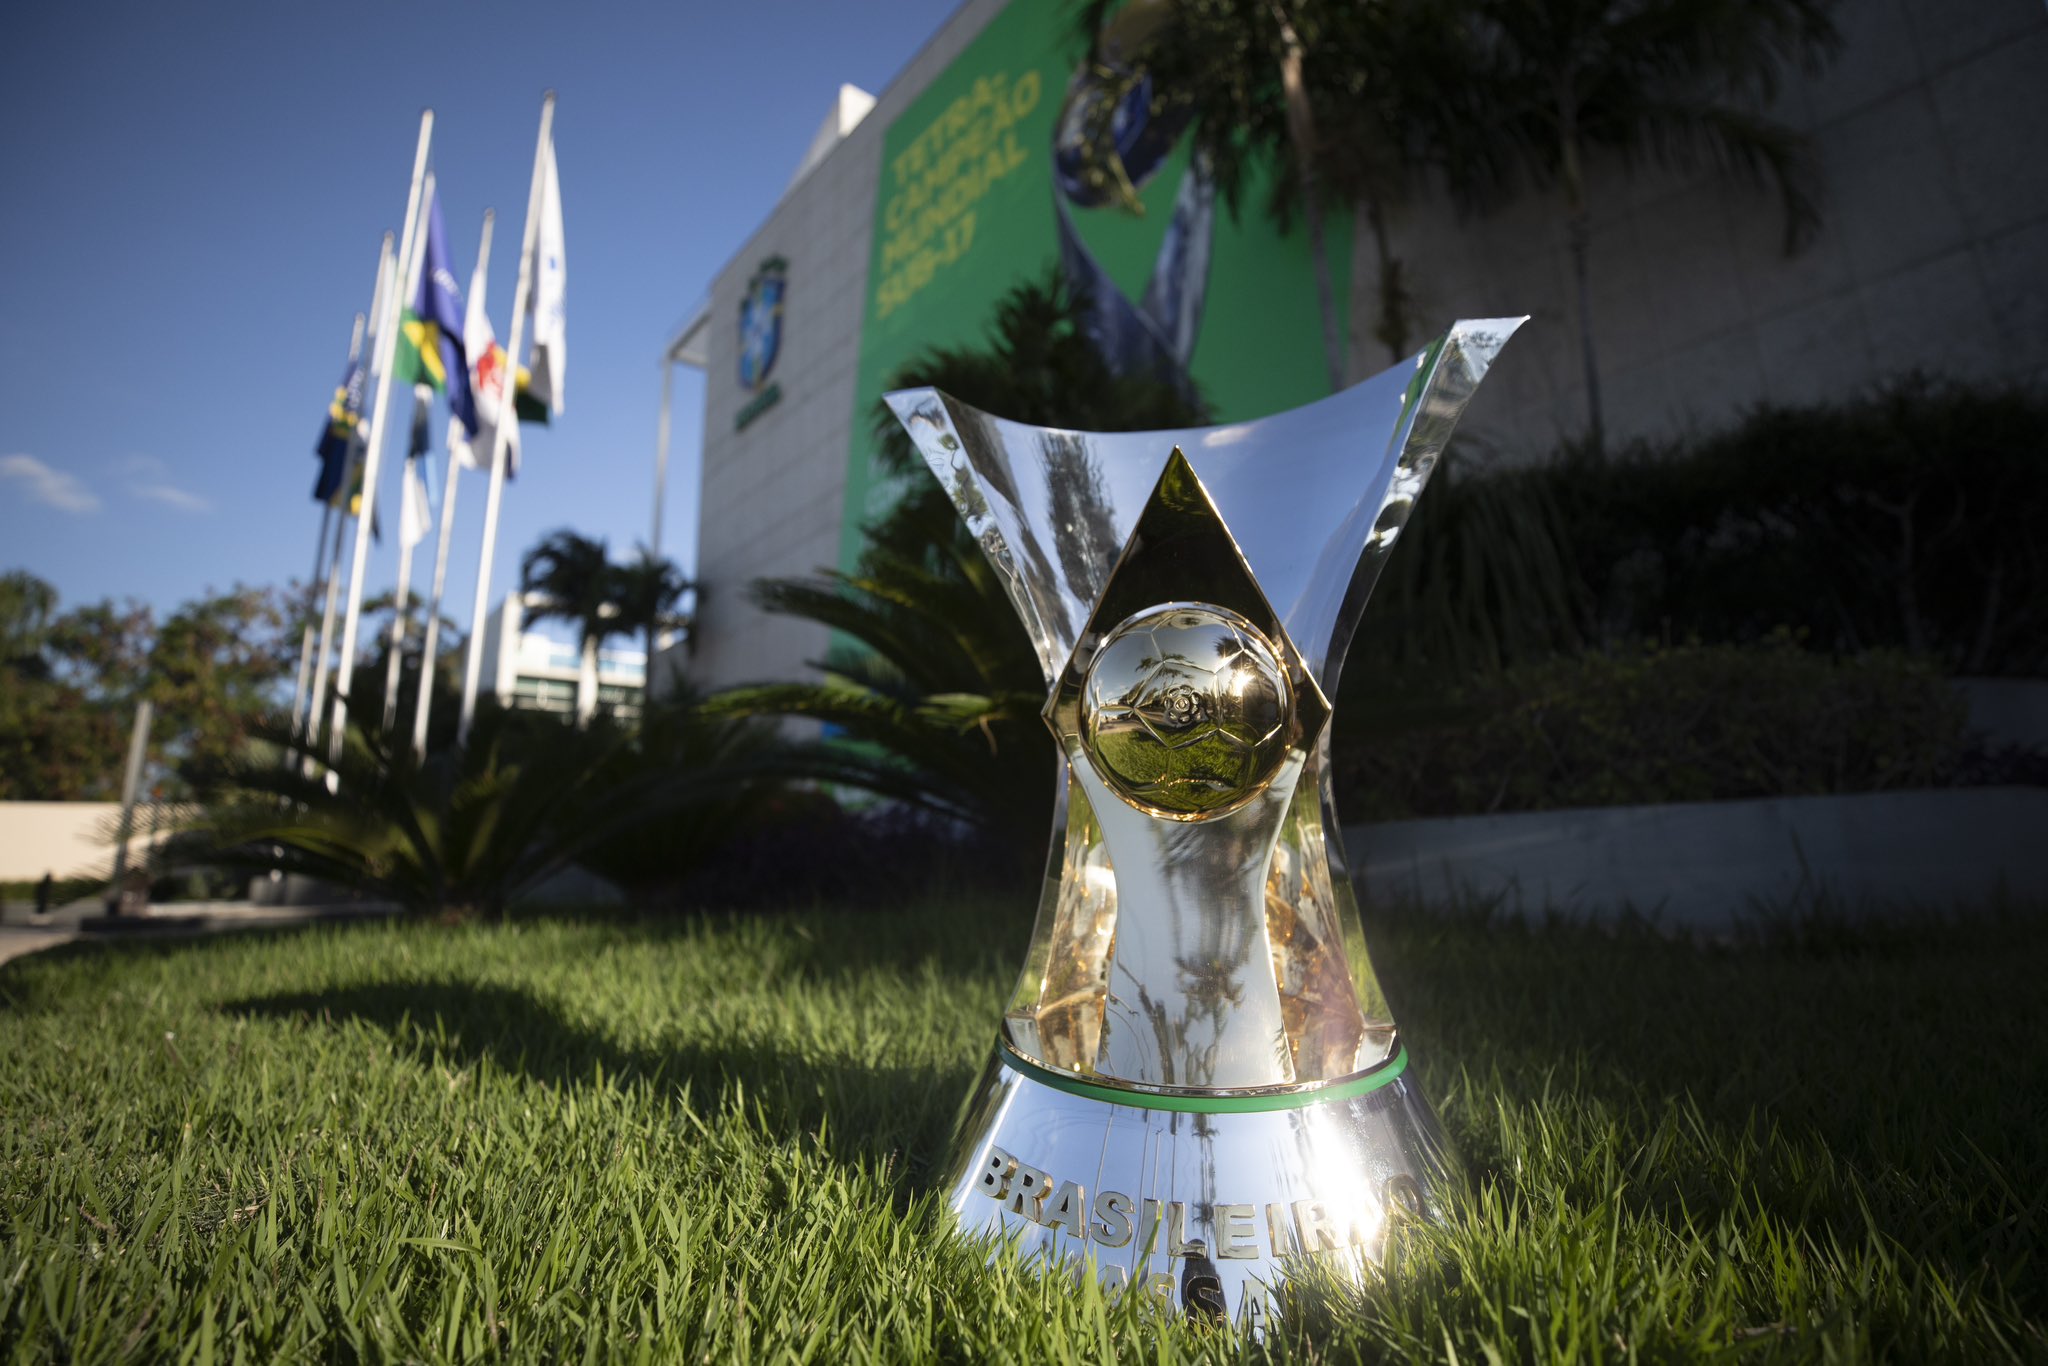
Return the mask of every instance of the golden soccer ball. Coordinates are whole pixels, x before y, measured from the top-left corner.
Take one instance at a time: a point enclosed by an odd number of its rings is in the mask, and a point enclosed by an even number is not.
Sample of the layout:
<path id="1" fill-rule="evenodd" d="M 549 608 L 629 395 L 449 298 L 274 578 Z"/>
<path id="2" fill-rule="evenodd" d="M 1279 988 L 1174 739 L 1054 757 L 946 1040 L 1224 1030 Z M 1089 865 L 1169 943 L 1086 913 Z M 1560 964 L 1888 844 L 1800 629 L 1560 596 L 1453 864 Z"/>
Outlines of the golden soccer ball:
<path id="1" fill-rule="evenodd" d="M 1079 705 L 1083 747 L 1101 779 L 1134 807 L 1172 819 L 1197 820 L 1233 811 L 1266 787 L 1286 757 L 1294 702 L 1291 684 L 1275 648 L 1257 628 L 1239 614 L 1209 604 L 1171 603 L 1141 611 L 1114 628 L 1089 664 Z"/>

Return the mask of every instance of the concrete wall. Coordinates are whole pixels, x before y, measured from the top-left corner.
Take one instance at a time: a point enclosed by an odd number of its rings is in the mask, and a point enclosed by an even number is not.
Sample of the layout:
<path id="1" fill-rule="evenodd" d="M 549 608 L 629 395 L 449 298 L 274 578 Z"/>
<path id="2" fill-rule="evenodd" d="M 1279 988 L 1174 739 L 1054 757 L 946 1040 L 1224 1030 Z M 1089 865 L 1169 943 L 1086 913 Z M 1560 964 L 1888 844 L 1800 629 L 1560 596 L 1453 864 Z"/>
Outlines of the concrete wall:
<path id="1" fill-rule="evenodd" d="M 1714 174 L 1626 176 L 1614 163 L 1592 166 L 1591 294 L 1610 437 L 1665 436 L 1716 426 L 1755 402 L 1838 399 L 1884 377 L 1918 367 L 1975 381 L 2048 380 L 2048 49 L 2048 10 L 2037 0 L 1843 0 L 1836 11 L 1847 45 L 1822 77 L 1793 76 L 1774 114 L 1812 138 L 1825 176 L 1823 231 L 1802 255 L 1784 257 L 1775 199 Z M 1464 222 L 1444 204 L 1412 205 L 1395 224 L 1395 250 L 1412 275 L 1420 334 L 1461 315 L 1534 314 L 1481 387 L 1460 428 L 1460 445 L 1528 457 L 1585 428 L 1585 407 L 1561 201 L 1530 196 L 1489 217 Z M 1384 348 L 1369 336 L 1377 295 L 1370 243 L 1361 229 L 1355 246 L 1352 369 L 1361 378 L 1389 363 Z"/>
<path id="2" fill-rule="evenodd" d="M 1632 910 L 1672 927 L 1714 929 L 1746 914 L 1786 914 L 1811 909 L 1819 896 L 1842 908 L 1979 909 L 2005 895 L 2039 907 L 2048 903 L 2048 789 L 2015 787 L 1922 791 L 1557 811 L 1383 823 L 1349 828 L 1344 837 L 1362 897 L 1431 903 L 1495 901 L 1507 912 L 1598 917 Z"/>
<path id="3" fill-rule="evenodd" d="M 913 59 L 859 125 L 781 200 L 767 220 L 720 272 L 711 290 L 698 568 L 697 650 L 686 673 L 700 687 L 801 677 L 827 647 L 827 632 L 817 625 L 758 612 L 746 598 L 748 585 L 759 577 L 797 575 L 838 564 L 842 505 L 854 413 L 854 392 L 883 135 L 898 113 L 936 77 L 1001 9 L 1000 0 L 969 0 Z M 789 262 L 780 354 L 771 373 L 783 397 L 742 430 L 735 430 L 735 415 L 754 396 L 737 381 L 738 315 L 750 279 L 762 261 L 778 254 Z"/>
<path id="4" fill-rule="evenodd" d="M 112 847 L 101 835 L 118 823 L 120 804 L 110 802 L 0 802 L 0 881 L 39 880 L 47 871 L 60 879 L 72 876 L 112 874 Z M 147 814 L 139 807 L 137 825 L 147 828 Z"/>

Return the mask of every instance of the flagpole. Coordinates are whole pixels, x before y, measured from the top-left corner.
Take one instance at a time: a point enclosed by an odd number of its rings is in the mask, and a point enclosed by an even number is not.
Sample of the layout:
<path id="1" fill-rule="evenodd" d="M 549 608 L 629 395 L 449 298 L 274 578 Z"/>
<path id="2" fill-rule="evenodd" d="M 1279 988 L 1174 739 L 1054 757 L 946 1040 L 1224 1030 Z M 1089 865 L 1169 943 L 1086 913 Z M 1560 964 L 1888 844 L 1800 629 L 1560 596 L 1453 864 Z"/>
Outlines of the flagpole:
<path id="1" fill-rule="evenodd" d="M 362 502 L 356 520 L 348 602 L 336 672 L 335 694 L 328 738 L 330 768 L 339 761 L 346 732 L 347 712 L 377 486 L 381 468 L 381 447 L 387 424 L 392 361 L 398 327 L 399 297 L 412 286 L 417 264 L 412 248 L 422 205 L 422 191 L 432 134 L 433 111 L 429 108 L 422 113 L 405 219 L 401 235 L 402 251 L 398 273 L 399 287 L 384 302 L 373 359 L 376 363 L 376 391 L 366 446 Z"/>
<path id="2" fill-rule="evenodd" d="M 400 542 L 398 576 L 393 599 L 393 616 L 388 653 L 381 727 L 387 732 L 395 725 L 401 664 L 413 555 L 413 547 L 402 523 L 398 538 Z M 401 469 L 401 503 L 405 497 L 405 485 L 412 477 L 410 469 Z M 408 454 L 406 461 L 408 466 L 412 457 Z"/>
<path id="3" fill-rule="evenodd" d="M 431 607 L 427 615 L 423 644 L 421 679 L 416 698 L 411 751 L 417 761 L 426 755 L 432 692 L 432 674 L 438 646 L 438 632 L 461 465 L 450 453 L 440 514 L 437 553 L 432 582 Z M 477 273 L 480 278 L 487 276 L 494 231 L 494 210 L 485 209 L 479 247 Z M 499 423 L 517 418 L 507 405 L 500 403 Z M 504 385 L 507 397 L 511 397 L 516 384 Z"/>
<path id="4" fill-rule="evenodd" d="M 290 735 L 296 740 L 302 728 L 313 649 L 316 633 L 309 611 L 308 619 L 304 623 L 290 719 Z M 308 583 L 309 596 L 308 607 L 324 595 L 326 550 L 333 516 L 333 504 L 323 501 L 323 510 L 316 542 L 315 565 Z"/>
<path id="5" fill-rule="evenodd" d="M 325 713 L 323 700 L 328 683 L 330 664 L 330 650 L 337 613 L 340 589 L 339 564 L 344 536 L 351 518 L 345 513 L 335 519 L 325 583 L 325 600 L 318 647 L 316 651 L 313 683 L 308 697 L 302 745 L 308 752 L 316 744 Z M 314 762 L 309 754 L 305 761 L 305 770 L 310 777 Z"/>
<path id="6" fill-rule="evenodd" d="M 507 355 L 508 376 L 499 421 L 494 428 L 483 538 L 466 654 L 465 673 L 457 737 L 458 744 L 466 744 L 474 718 L 498 518 L 503 489 L 508 432 L 516 422 L 516 379 L 532 282 L 532 264 L 539 224 L 545 159 L 550 142 L 556 94 L 551 89 L 544 96 L 518 269 Z"/>
<path id="7" fill-rule="evenodd" d="M 302 732 L 312 654 L 316 633 L 309 615 L 302 628 L 302 640 L 288 733 L 295 741 Z M 334 510 L 332 501 L 322 500 L 321 524 L 316 539 L 314 567 L 308 585 L 310 595 L 308 605 L 323 595 L 326 575 L 331 572 L 327 558 L 327 546 Z M 349 352 L 348 366 L 351 371 L 360 357 L 367 315 L 359 311 L 355 316 Z M 381 251 L 379 274 L 383 271 Z M 349 373 L 345 369 L 344 386 Z"/>
<path id="8" fill-rule="evenodd" d="M 402 519 L 399 529 L 399 567 L 394 602 L 383 704 L 382 727 L 388 733 L 395 724 L 403 645 L 406 633 L 406 608 L 408 603 L 414 547 Z M 422 212 L 411 254 L 412 270 L 415 275 L 420 271 L 426 248 L 428 214 Z M 434 199 L 436 181 L 434 173 L 429 171 L 424 181 L 423 203 L 431 205 Z M 406 487 L 412 477 L 409 465 L 412 455 L 408 449 L 407 465 L 401 472 L 401 506 L 403 506 Z"/>
<path id="9" fill-rule="evenodd" d="M 330 654 L 338 602 L 341 544 L 350 519 L 346 513 L 334 519 L 333 540 L 328 556 L 325 603 L 315 662 L 313 682 L 307 703 L 302 744 L 309 753 L 317 743 L 325 717 Z M 396 264 L 394 257 L 395 235 L 387 230 L 382 239 L 367 334 L 373 365 L 376 356 L 384 305 Z M 346 501 L 355 475 L 354 457 L 351 452 L 338 494 Z M 312 773 L 310 752 L 304 767 L 308 777 Z"/>
<path id="10" fill-rule="evenodd" d="M 658 563 L 662 552 L 662 536 L 671 435 L 671 407 L 674 365 L 673 355 L 665 348 L 662 360 L 662 385 L 657 434 L 657 461 L 649 557 Z M 647 625 L 645 661 L 643 675 L 643 715 L 653 699 L 654 671 L 659 622 L 651 618 Z"/>

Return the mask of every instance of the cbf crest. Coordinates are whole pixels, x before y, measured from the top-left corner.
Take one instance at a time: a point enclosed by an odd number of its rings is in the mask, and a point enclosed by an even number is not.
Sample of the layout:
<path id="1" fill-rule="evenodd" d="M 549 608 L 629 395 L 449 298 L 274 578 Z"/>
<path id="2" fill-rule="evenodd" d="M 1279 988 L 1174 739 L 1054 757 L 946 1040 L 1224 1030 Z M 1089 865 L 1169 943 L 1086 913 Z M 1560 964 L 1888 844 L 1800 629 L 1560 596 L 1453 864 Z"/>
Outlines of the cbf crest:
<path id="1" fill-rule="evenodd" d="M 779 354 L 788 262 L 777 255 L 764 261 L 750 280 L 740 308 L 739 380 L 744 388 L 752 392 L 761 391 L 768 382 Z"/>

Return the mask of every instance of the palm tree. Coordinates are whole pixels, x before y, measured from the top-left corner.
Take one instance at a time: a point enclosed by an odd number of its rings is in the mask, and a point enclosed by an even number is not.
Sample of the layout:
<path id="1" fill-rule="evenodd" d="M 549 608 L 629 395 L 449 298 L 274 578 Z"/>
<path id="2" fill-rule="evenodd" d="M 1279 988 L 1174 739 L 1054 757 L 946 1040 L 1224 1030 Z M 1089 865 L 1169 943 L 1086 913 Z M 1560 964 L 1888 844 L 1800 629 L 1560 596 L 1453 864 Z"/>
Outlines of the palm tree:
<path id="1" fill-rule="evenodd" d="M 615 601 L 616 577 L 605 542 L 564 529 L 551 533 L 526 553 L 521 562 L 521 590 L 538 600 L 529 610 L 534 620 L 557 619 L 571 623 L 578 629 L 581 660 L 577 712 L 578 725 L 587 724 L 595 708 L 597 691 L 597 654 L 604 640 L 629 628 Z"/>
<path id="2" fill-rule="evenodd" d="M 1840 43 L 1829 0 L 1472 0 L 1467 21 L 1469 88 L 1486 92 L 1492 141 L 1510 158 L 1467 169 L 1466 188 L 1499 198 L 1519 179 L 1563 189 L 1592 449 L 1603 448 L 1604 422 L 1587 279 L 1592 206 L 1586 166 L 1593 153 L 1611 154 L 1629 168 L 1650 165 L 1681 170 L 1710 165 L 1777 192 L 1784 223 L 1784 246 L 1789 255 L 1805 244 L 1818 229 L 1817 170 L 1811 149 L 1800 134 L 1762 113 L 1788 66 L 1816 70 Z M 1495 172 L 1491 186 L 1476 180 Z"/>
<path id="3" fill-rule="evenodd" d="M 883 463 L 904 489 L 896 507 L 869 526 L 866 545 L 853 572 L 759 581 L 753 591 L 766 610 L 805 617 L 833 628 L 843 643 L 818 665 L 824 679 L 736 689 L 708 700 L 714 712 L 805 717 L 837 727 L 850 742 L 801 747 L 787 758 L 796 772 L 904 800 L 1031 846 L 1043 836 L 1050 801 L 1051 737 L 1039 717 L 1046 686 L 1034 652 L 992 568 L 887 408 L 876 404 L 873 432 Z M 1141 430 L 1191 425 L 1206 420 L 1202 411 L 1164 380 L 1112 373 L 1086 337 L 1087 303 L 1056 274 L 1013 290 L 1000 301 L 985 347 L 928 349 L 889 377 L 887 388 L 933 385 L 976 407 L 1024 422 L 1099 430 Z"/>
<path id="4" fill-rule="evenodd" d="M 633 561 L 613 566 L 611 596 L 616 605 L 621 630 L 645 633 L 647 658 L 647 686 L 651 689 L 658 630 L 676 621 L 678 605 L 693 586 L 673 562 L 642 545 Z"/>

